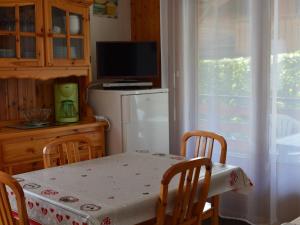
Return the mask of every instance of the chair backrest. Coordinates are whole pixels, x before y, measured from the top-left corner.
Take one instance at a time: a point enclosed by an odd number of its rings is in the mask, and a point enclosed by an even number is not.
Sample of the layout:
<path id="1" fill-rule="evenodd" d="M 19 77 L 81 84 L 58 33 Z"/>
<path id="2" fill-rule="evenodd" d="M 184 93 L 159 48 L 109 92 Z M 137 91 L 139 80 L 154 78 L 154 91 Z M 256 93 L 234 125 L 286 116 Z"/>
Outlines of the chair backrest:
<path id="1" fill-rule="evenodd" d="M 211 175 L 211 168 L 212 164 L 210 159 L 206 158 L 197 158 L 176 164 L 169 168 L 164 174 L 161 182 L 160 195 L 157 212 L 157 221 L 156 225 L 163 225 L 167 224 L 178 225 L 199 225 L 201 220 L 201 216 L 207 197 L 210 183 Z M 176 175 L 179 175 L 179 181 L 173 208 L 167 219 L 166 212 L 168 208 L 168 194 L 169 184 Z M 199 177 L 201 168 L 205 168 L 204 178 L 200 185 L 199 181 Z"/>
<path id="2" fill-rule="evenodd" d="M 227 143 L 224 137 L 212 132 L 196 130 L 195 131 L 191 131 L 187 132 L 182 136 L 181 145 L 181 155 L 185 157 L 186 157 L 186 155 L 187 143 L 190 138 L 196 138 L 195 142 L 194 157 L 207 157 L 211 159 L 213 155 L 214 145 L 215 140 L 219 142 L 220 146 L 220 153 L 219 162 L 224 164 L 226 162 L 227 148 Z"/>
<path id="3" fill-rule="evenodd" d="M 92 152 L 91 145 L 92 147 L 91 141 L 87 138 L 83 136 L 79 135 L 75 135 L 77 136 L 71 136 L 61 137 L 51 142 L 44 147 L 43 151 L 44 167 L 47 168 L 61 165 L 73 163 L 78 162 L 81 160 L 80 155 L 80 151 L 88 151 L 88 155 L 89 159 L 92 159 Z"/>
<path id="4" fill-rule="evenodd" d="M 14 194 L 14 196 L 16 200 L 18 212 L 18 219 L 19 217 L 18 224 L 21 225 L 29 225 L 28 215 L 27 214 L 25 200 L 24 194 L 22 188 L 18 182 L 6 173 L 0 171 L 0 224 L 7 225 L 14 225 L 14 218 L 13 218 L 10 204 L 7 191 L 7 186 L 9 187 Z"/>
<path id="5" fill-rule="evenodd" d="M 281 114 L 277 114 L 276 117 L 276 137 L 279 138 L 285 137 L 296 133 L 300 132 L 300 122 L 297 120 L 287 115 Z"/>

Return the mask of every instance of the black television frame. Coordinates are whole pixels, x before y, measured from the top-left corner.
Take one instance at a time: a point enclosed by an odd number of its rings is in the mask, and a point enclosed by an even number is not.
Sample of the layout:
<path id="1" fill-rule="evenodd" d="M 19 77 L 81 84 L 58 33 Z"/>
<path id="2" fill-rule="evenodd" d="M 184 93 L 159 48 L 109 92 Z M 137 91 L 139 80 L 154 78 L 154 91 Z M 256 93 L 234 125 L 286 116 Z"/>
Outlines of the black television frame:
<path id="1" fill-rule="evenodd" d="M 138 81 L 142 81 L 140 82 L 147 81 L 152 81 L 154 84 L 154 86 L 160 86 L 160 65 L 161 67 L 160 58 L 160 47 L 156 41 L 99 41 L 97 42 L 96 43 L 96 62 L 97 80 L 102 81 L 113 81 L 111 82 L 118 81 Z M 131 75 L 127 76 L 122 75 L 118 76 L 99 75 L 98 71 L 99 69 L 99 65 L 98 65 L 100 54 L 98 48 L 98 43 L 120 43 L 120 44 L 124 43 L 128 44 L 129 43 L 155 43 L 156 45 L 156 61 L 157 59 L 156 66 L 156 74 L 144 76 L 135 76 L 137 75 L 129 76 Z"/>

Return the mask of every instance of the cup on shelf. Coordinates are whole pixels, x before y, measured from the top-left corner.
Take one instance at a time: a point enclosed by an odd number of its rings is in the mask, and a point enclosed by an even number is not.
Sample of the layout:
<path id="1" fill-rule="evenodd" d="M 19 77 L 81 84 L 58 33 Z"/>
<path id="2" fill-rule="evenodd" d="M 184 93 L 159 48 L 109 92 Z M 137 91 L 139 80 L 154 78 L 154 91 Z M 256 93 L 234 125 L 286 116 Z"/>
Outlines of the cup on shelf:
<path id="1" fill-rule="evenodd" d="M 79 34 L 80 30 L 80 17 L 77 15 L 70 15 L 70 34 L 73 35 Z"/>
<path id="2" fill-rule="evenodd" d="M 53 26 L 53 33 L 54 33 L 58 34 L 61 33 L 61 27 L 57 26 Z"/>

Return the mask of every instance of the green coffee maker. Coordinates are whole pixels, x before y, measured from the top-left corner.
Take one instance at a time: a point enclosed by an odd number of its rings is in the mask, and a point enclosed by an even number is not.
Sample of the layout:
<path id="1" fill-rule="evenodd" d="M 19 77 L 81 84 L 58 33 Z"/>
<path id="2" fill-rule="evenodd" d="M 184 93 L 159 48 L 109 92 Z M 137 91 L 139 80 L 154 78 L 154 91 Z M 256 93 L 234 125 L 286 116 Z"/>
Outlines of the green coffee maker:
<path id="1" fill-rule="evenodd" d="M 72 122 L 76 122 L 79 120 L 78 101 L 78 84 L 76 83 L 63 83 L 61 84 L 55 84 L 54 86 L 55 100 L 55 118 L 57 122 L 67 123 Z"/>

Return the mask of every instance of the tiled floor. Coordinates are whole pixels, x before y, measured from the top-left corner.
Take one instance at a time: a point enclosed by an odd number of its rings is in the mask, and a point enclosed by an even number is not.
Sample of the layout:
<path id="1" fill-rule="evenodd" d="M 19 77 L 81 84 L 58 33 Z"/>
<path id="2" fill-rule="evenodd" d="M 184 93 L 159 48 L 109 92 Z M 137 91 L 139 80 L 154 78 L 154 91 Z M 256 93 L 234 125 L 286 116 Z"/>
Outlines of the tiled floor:
<path id="1" fill-rule="evenodd" d="M 234 220 L 224 219 L 220 219 L 220 225 L 250 225 L 247 223 L 242 221 Z M 203 225 L 210 225 L 210 221 L 208 220 L 206 221 L 205 222 L 204 220 Z"/>

